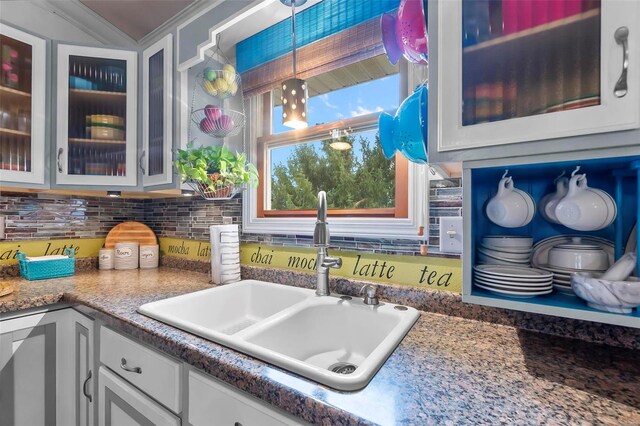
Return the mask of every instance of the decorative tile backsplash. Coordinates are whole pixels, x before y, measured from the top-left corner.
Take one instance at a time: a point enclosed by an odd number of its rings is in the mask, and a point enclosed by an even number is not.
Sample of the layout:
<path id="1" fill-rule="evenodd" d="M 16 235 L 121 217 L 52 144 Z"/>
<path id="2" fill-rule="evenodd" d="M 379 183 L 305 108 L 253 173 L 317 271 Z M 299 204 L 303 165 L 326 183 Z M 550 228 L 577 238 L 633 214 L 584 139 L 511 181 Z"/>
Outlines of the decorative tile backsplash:
<path id="1" fill-rule="evenodd" d="M 144 206 L 139 200 L 92 197 L 81 197 L 64 195 L 17 193 L 3 191 L 0 195 L 0 214 L 6 218 L 6 240 L 13 241 L 36 239 L 90 238 L 105 237 L 111 228 L 121 222 L 129 220 L 144 221 Z"/>
<path id="2" fill-rule="evenodd" d="M 226 201 L 205 201 L 198 198 L 134 199 L 119 199 L 77 196 L 3 192 L 0 196 L 0 214 L 6 217 L 6 240 L 14 240 L 104 237 L 112 227 L 121 222 L 130 220 L 144 222 L 153 229 L 159 237 L 173 237 L 209 241 L 209 225 L 223 224 L 223 217 L 230 217 L 233 223 L 242 224 L 242 197 Z M 460 216 L 462 207 L 461 179 L 449 179 L 431 182 L 429 235 L 428 242 L 433 251 L 438 244 L 438 216 Z M 422 240 L 380 239 L 334 236 L 331 242 L 336 249 L 352 250 L 383 254 L 419 255 Z M 242 234 L 242 242 L 284 246 L 312 247 L 312 237 L 308 235 L 282 235 Z"/>

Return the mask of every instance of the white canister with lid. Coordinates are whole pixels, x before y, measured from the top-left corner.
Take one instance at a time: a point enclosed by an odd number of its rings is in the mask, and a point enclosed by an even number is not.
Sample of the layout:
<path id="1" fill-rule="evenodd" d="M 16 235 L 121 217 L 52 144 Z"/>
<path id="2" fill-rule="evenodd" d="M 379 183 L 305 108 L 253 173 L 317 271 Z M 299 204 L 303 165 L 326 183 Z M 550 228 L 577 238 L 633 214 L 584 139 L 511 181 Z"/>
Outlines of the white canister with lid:
<path id="1" fill-rule="evenodd" d="M 158 267 L 159 259 L 159 245 L 152 245 L 150 246 L 140 246 L 140 269 L 150 269 Z"/>
<path id="2" fill-rule="evenodd" d="M 136 269 L 138 268 L 139 252 L 138 242 L 121 242 L 115 244 L 115 260 L 114 262 L 116 270 L 125 270 Z"/>
<path id="3" fill-rule="evenodd" d="M 110 270 L 114 268 L 114 249 L 99 249 L 99 270 Z"/>

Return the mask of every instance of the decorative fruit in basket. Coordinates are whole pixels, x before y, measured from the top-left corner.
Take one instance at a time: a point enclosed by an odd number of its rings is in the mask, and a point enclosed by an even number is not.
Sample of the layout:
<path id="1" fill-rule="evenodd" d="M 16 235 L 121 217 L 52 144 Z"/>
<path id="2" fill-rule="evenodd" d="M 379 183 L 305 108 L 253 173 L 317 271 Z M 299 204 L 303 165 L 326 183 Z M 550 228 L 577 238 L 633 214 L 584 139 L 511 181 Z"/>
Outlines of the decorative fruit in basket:
<path id="1" fill-rule="evenodd" d="M 213 84 L 214 89 L 218 92 L 218 95 L 222 96 L 223 94 L 224 93 L 228 91 L 229 87 L 229 86 L 228 82 L 224 79 L 217 79 Z"/>
<path id="2" fill-rule="evenodd" d="M 231 130 L 234 126 L 234 122 L 232 118 L 228 115 L 223 114 L 220 117 L 217 121 L 217 128 L 220 129 L 227 131 Z"/>
<path id="3" fill-rule="evenodd" d="M 205 133 L 211 133 L 217 129 L 217 120 L 213 120 L 209 118 L 205 117 L 200 121 L 200 125 L 199 126 L 201 131 Z"/>
<path id="4" fill-rule="evenodd" d="M 233 97 L 236 94 L 238 90 L 238 86 L 235 80 L 230 83 L 229 84 L 229 91 Z"/>
<path id="5" fill-rule="evenodd" d="M 203 84 L 203 87 L 208 94 L 213 96 L 217 96 L 218 94 L 218 92 L 214 85 L 214 83 L 210 81 L 206 80 L 205 80 Z"/>
<path id="6" fill-rule="evenodd" d="M 216 80 L 217 76 L 217 75 L 216 71 L 212 68 L 206 68 L 204 71 L 203 75 L 206 81 L 212 81 Z"/>
<path id="7" fill-rule="evenodd" d="M 235 82 L 236 78 L 236 71 L 234 67 L 231 65 L 227 64 L 223 66 L 223 70 L 225 71 L 223 77 L 228 83 Z"/>
<path id="8" fill-rule="evenodd" d="M 222 111 L 219 107 L 212 105 L 206 105 L 204 109 L 205 117 L 214 122 L 219 119 L 222 115 Z"/>

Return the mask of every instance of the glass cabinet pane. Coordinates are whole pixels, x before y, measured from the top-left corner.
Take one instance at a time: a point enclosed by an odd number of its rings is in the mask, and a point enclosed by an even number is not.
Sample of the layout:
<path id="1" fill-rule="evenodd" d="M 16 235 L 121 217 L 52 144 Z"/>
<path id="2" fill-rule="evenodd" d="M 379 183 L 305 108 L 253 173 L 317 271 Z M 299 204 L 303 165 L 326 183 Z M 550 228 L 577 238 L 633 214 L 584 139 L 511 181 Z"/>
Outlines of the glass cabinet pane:
<path id="1" fill-rule="evenodd" d="M 126 120 L 127 96 L 127 65 L 125 60 L 109 59 L 69 55 L 68 134 L 68 174 L 76 175 L 126 176 L 126 136 L 127 124 Z"/>
<path id="2" fill-rule="evenodd" d="M 601 34 L 600 25 L 601 19 L 600 0 L 463 0 L 462 13 L 462 95 L 463 101 L 462 122 L 464 126 L 600 105 Z"/>
<path id="3" fill-rule="evenodd" d="M 32 110 L 32 69 L 33 51 L 32 46 L 16 39 L 0 34 L 0 58 L 1 62 L 0 77 L 0 170 L 31 172 L 32 144 L 31 132 Z"/>
<path id="4" fill-rule="evenodd" d="M 165 98 L 164 87 L 164 50 L 160 50 L 149 58 L 148 70 L 149 92 L 148 106 L 149 110 L 148 123 L 149 145 L 148 176 L 154 176 L 164 174 L 164 125 Z"/>

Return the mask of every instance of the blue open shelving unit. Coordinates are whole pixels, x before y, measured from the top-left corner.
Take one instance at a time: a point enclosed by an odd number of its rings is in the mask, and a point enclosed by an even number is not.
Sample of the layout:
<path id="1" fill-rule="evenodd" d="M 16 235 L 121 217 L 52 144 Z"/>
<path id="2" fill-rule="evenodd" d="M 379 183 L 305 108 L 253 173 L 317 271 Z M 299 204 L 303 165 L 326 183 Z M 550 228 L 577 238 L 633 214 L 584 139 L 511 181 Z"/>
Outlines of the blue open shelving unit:
<path id="1" fill-rule="evenodd" d="M 532 236 L 535 243 L 549 237 L 564 234 L 598 236 L 614 242 L 616 260 L 622 255 L 628 238 L 635 224 L 640 222 L 640 156 L 635 149 L 634 155 L 605 158 L 589 158 L 551 162 L 516 163 L 511 165 L 503 160 L 497 165 L 472 167 L 465 171 L 464 192 L 468 200 L 464 205 L 466 221 L 465 239 L 470 239 L 465 249 L 463 298 L 465 302 L 524 311 L 640 328 L 640 311 L 636 308 L 629 314 L 616 314 L 593 309 L 578 297 L 565 295 L 555 291 L 549 295 L 525 299 L 502 296 L 472 286 L 473 267 L 476 263 L 476 248 L 484 235 L 499 235 Z M 585 232 L 575 231 L 558 224 L 549 223 L 537 212 L 531 223 L 524 227 L 508 229 L 494 224 L 485 215 L 485 207 L 489 199 L 495 195 L 498 183 L 507 168 L 517 187 L 531 194 L 536 204 L 547 194 L 555 190 L 554 179 L 564 171 L 569 176 L 580 165 L 580 173 L 586 173 L 589 186 L 605 190 L 615 198 L 619 213 L 613 224 L 606 228 L 595 232 Z"/>

